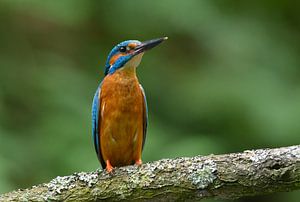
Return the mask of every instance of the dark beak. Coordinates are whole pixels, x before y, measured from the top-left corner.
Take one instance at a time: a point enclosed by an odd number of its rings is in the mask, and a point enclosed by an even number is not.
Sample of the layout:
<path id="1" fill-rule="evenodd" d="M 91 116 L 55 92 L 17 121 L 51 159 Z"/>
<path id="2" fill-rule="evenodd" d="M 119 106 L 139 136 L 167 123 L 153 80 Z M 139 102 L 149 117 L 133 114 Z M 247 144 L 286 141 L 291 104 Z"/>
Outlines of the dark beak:
<path id="1" fill-rule="evenodd" d="M 140 53 L 144 52 L 151 49 L 159 44 L 164 41 L 168 39 L 168 37 L 164 37 L 162 38 L 154 39 L 143 42 L 139 45 L 136 47 L 135 48 L 133 54 L 136 55 Z"/>

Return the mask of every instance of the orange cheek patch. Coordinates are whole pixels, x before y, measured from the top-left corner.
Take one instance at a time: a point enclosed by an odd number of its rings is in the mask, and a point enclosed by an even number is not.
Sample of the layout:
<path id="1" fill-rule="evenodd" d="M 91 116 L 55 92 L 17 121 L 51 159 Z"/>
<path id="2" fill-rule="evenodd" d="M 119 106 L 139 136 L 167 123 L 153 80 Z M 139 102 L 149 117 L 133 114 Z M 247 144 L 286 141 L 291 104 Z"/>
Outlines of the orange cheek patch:
<path id="1" fill-rule="evenodd" d="M 109 64 L 110 62 L 110 65 L 114 64 L 117 59 L 124 54 L 119 53 L 121 54 L 117 54 L 115 55 L 111 58 Z"/>
<path id="2" fill-rule="evenodd" d="M 128 47 L 130 47 L 130 49 L 134 49 L 137 45 L 134 43 L 130 43 L 129 42 Z"/>

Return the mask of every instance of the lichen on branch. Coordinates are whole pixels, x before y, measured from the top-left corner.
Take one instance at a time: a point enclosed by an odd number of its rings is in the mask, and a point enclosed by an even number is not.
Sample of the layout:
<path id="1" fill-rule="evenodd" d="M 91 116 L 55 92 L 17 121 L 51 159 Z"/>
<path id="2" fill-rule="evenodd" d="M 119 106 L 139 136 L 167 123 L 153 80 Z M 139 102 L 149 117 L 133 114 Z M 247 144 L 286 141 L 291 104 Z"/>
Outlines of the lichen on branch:
<path id="1" fill-rule="evenodd" d="M 258 195 L 300 189 L 300 145 L 273 149 L 248 150 L 241 153 L 236 153 L 220 155 L 198 156 L 189 158 L 185 157 L 172 159 L 164 159 L 150 163 L 143 164 L 142 166 L 130 166 L 117 168 L 110 174 L 105 171 L 86 172 L 74 173 L 73 175 L 55 178 L 48 183 L 41 184 L 28 189 L 14 191 L 0 196 L 0 201 L 92 201 L 104 199 L 119 201 L 117 200 L 137 200 L 142 201 L 153 200 L 157 201 L 190 200 L 199 200 L 204 198 L 213 197 L 229 199 L 234 199 L 246 196 Z"/>

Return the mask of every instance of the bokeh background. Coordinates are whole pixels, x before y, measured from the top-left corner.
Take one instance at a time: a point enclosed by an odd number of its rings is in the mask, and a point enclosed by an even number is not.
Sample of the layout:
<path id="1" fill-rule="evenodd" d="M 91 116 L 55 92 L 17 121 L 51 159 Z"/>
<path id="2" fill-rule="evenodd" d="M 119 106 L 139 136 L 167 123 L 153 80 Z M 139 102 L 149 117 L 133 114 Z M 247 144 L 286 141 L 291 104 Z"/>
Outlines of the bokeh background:
<path id="1" fill-rule="evenodd" d="M 258 148 L 286 146 L 300 144 L 300 26 L 299 1 L 200 1 L 196 0 L 184 1 L 165 0 L 161 1 L 113 1 L 69 0 L 59 1 L 43 0 L 0 0 L 0 183 L 0 193 L 48 181 L 57 176 L 67 175 L 79 171 L 93 171 L 99 167 L 92 142 L 90 116 L 92 98 L 98 84 L 103 76 L 103 71 L 106 58 L 112 47 L 121 41 L 129 39 L 147 40 L 168 35 L 169 40 L 158 47 L 146 53 L 138 70 L 138 76 L 146 91 L 149 108 L 149 126 L 146 144 L 143 155 L 144 162 L 173 157 L 228 153 Z M 299 201 L 300 191 L 260 197 L 243 199 L 239 201 Z"/>

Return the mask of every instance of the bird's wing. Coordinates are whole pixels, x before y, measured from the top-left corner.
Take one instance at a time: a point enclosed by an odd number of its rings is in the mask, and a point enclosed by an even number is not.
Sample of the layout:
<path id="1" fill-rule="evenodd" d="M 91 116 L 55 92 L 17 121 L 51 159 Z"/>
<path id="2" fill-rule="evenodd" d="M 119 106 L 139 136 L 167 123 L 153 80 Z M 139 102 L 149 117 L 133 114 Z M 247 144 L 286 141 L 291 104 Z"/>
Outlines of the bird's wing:
<path id="1" fill-rule="evenodd" d="M 147 131 L 148 119 L 148 111 L 147 102 L 145 94 L 145 92 L 142 86 L 140 84 L 140 88 L 143 96 L 143 135 L 142 148 L 144 147 L 146 136 Z"/>
<path id="2" fill-rule="evenodd" d="M 101 164 L 104 169 L 106 165 L 104 161 L 101 153 L 100 144 L 100 137 L 99 130 L 100 132 L 101 115 L 98 113 L 100 113 L 101 105 L 101 101 L 100 97 L 101 91 L 102 81 L 98 87 L 93 99 L 92 108 L 92 131 L 94 144 L 95 148 L 98 158 L 101 163 Z"/>

